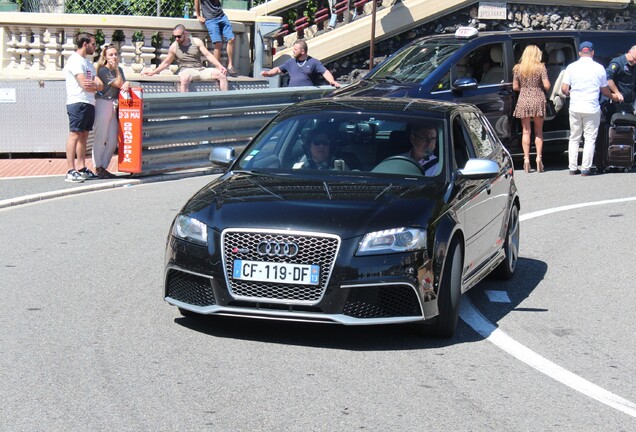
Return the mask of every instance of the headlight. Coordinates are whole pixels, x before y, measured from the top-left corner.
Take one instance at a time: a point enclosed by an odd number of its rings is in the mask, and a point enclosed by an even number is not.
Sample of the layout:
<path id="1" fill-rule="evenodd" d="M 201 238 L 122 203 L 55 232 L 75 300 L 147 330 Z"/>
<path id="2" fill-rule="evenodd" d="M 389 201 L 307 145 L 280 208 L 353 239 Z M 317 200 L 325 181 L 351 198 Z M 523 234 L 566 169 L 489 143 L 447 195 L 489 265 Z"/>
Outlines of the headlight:
<path id="1" fill-rule="evenodd" d="M 374 232 L 366 234 L 360 244 L 356 255 L 370 255 L 422 250 L 426 248 L 426 231 L 421 229 L 411 228 L 396 228 L 388 230 Z"/>
<path id="2" fill-rule="evenodd" d="M 207 226 L 200 221 L 185 215 L 179 215 L 175 220 L 172 232 L 175 237 L 198 244 L 207 245 Z"/>

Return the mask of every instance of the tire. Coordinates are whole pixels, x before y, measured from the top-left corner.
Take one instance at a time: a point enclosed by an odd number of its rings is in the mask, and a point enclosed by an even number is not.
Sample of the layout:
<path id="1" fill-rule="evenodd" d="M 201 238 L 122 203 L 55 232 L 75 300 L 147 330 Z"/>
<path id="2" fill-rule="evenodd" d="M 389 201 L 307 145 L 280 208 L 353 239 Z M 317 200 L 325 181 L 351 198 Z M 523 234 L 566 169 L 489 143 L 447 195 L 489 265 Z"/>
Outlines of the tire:
<path id="1" fill-rule="evenodd" d="M 505 258 L 498 266 L 495 270 L 496 275 L 501 279 L 506 280 L 510 279 L 514 274 L 518 260 L 519 252 L 520 229 L 519 220 L 519 211 L 517 206 L 513 205 L 512 209 L 511 209 L 505 241 L 503 247 Z"/>
<path id="2" fill-rule="evenodd" d="M 457 240 L 453 240 L 445 262 L 441 280 L 438 298 L 438 302 L 439 314 L 432 325 L 423 324 L 422 330 L 429 335 L 438 338 L 451 338 L 455 333 L 458 321 L 460 300 L 461 296 L 461 281 L 463 265 L 463 259 L 462 252 Z"/>

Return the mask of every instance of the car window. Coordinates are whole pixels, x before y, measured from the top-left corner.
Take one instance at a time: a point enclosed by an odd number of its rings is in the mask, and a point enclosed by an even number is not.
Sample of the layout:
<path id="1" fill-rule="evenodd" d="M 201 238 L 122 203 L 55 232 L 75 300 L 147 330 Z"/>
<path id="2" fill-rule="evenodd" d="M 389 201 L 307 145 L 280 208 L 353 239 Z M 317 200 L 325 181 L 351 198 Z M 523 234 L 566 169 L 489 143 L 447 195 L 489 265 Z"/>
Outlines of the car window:
<path id="1" fill-rule="evenodd" d="M 431 91 L 435 92 L 448 91 L 451 89 L 451 71 L 448 71 L 436 84 Z"/>
<path id="2" fill-rule="evenodd" d="M 501 43 L 481 45 L 477 47 L 468 54 L 459 59 L 445 75 L 437 82 L 433 88 L 433 92 L 444 91 L 449 91 L 452 87 L 451 83 L 455 83 L 457 79 L 466 77 L 475 79 L 480 87 L 498 85 L 505 81 L 505 71 L 508 66 L 505 54 L 504 45 Z"/>
<path id="3" fill-rule="evenodd" d="M 471 58 L 470 62 L 474 70 L 474 76 L 478 82 L 480 87 L 494 85 L 498 85 L 506 81 L 505 71 L 509 68 L 503 43 L 495 43 L 482 46 L 475 50 L 470 54 Z"/>
<path id="4" fill-rule="evenodd" d="M 428 118 L 421 115 L 400 115 L 381 113 L 356 112 L 334 113 L 316 112 L 284 117 L 268 125 L 241 154 L 234 168 L 278 172 L 292 172 L 298 175 L 320 171 L 336 175 L 391 175 L 423 177 L 434 177 L 442 174 L 444 147 L 446 142 L 444 122 L 441 118 Z"/>
<path id="5" fill-rule="evenodd" d="M 576 51 L 574 47 L 574 41 L 573 37 L 561 37 L 557 38 L 551 37 L 552 38 L 530 39 L 525 38 L 513 41 L 513 50 L 515 59 L 515 63 L 518 63 L 524 50 L 527 46 L 532 44 L 537 46 L 542 52 L 542 61 L 546 68 L 548 79 L 552 85 L 550 91 L 553 95 L 558 86 L 555 86 L 567 65 L 577 60 Z"/>
<path id="6" fill-rule="evenodd" d="M 469 112 L 465 111 L 460 114 L 464 120 L 466 126 L 475 150 L 476 157 L 481 158 L 487 158 L 491 156 L 495 148 L 496 143 L 496 139 L 493 134 L 491 129 L 487 125 L 486 120 L 475 112 Z"/>
<path id="7" fill-rule="evenodd" d="M 464 168 L 465 164 L 471 156 L 471 150 L 469 144 L 470 141 L 466 130 L 460 117 L 456 116 L 453 120 L 452 125 L 453 156 L 453 169 L 455 170 Z"/>

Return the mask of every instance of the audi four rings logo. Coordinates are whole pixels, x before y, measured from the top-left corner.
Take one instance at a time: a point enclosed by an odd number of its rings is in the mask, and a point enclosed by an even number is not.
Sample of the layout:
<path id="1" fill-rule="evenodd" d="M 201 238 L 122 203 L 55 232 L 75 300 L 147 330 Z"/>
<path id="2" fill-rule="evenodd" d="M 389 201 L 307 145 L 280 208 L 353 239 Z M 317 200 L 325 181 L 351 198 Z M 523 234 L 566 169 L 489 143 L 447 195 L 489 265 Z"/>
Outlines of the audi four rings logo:
<path id="1" fill-rule="evenodd" d="M 259 255 L 264 255 L 272 257 L 287 257 L 291 258 L 296 256 L 298 254 L 299 248 L 297 244 L 293 242 L 262 241 L 257 245 L 257 251 Z"/>

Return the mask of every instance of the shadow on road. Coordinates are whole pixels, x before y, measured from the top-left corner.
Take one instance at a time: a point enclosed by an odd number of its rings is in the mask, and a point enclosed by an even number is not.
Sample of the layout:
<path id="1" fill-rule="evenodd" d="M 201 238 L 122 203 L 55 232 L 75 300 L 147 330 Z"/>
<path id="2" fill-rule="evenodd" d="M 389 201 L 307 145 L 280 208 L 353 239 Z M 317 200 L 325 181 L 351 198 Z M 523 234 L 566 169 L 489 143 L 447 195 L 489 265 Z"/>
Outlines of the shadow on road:
<path id="1" fill-rule="evenodd" d="M 216 337 L 231 338 L 269 343 L 357 351 L 394 351 L 438 348 L 476 340 L 480 337 L 472 331 L 460 320 L 455 337 L 451 339 L 428 338 L 420 335 L 410 326 L 405 324 L 372 326 L 349 326 L 325 324 L 273 321 L 215 316 L 203 316 L 199 317 L 182 317 L 175 319 L 175 323 L 201 333 Z"/>
<path id="2" fill-rule="evenodd" d="M 261 320 L 218 316 L 197 316 L 175 318 L 175 323 L 195 331 L 212 336 L 279 344 L 359 351 L 388 351 L 442 348 L 447 346 L 478 341 L 484 339 L 460 319 L 455 337 L 446 340 L 421 336 L 409 324 L 370 326 L 345 326 L 341 325 Z M 520 258 L 515 276 L 509 281 L 504 282 L 488 278 L 468 292 L 472 301 L 484 316 L 494 323 L 512 311 L 521 310 L 516 307 L 526 299 L 543 279 L 547 269 L 547 264 L 539 260 Z M 501 291 L 506 290 L 512 303 L 491 303 L 486 295 L 487 290 Z"/>
<path id="3" fill-rule="evenodd" d="M 519 306 L 534 290 L 541 282 L 547 272 L 548 266 L 546 262 L 534 259 L 524 258 L 519 258 L 516 271 L 514 277 L 508 281 L 500 281 L 490 278 L 488 278 L 469 291 L 470 298 L 473 303 L 486 318 L 494 324 L 513 311 L 537 312 L 539 313 L 548 311 L 545 309 L 539 309 L 519 308 Z M 504 302 L 494 302 L 489 299 L 486 291 L 505 291 L 510 299 L 510 303 Z"/>
<path id="4" fill-rule="evenodd" d="M 483 339 L 460 320 L 455 338 L 444 340 L 420 336 L 410 325 L 353 326 L 261 320 L 215 316 L 201 316 L 199 317 L 182 317 L 175 319 L 176 323 L 192 330 L 212 336 L 279 344 L 359 351 L 380 351 L 440 348 L 461 343 L 473 342 Z M 470 291 L 471 299 L 484 315 L 494 323 L 512 311 L 527 297 L 542 280 L 547 270 L 547 264 L 542 261 L 520 258 L 515 276 L 509 281 L 503 282 L 492 279 L 486 279 Z M 486 290 L 507 291 L 512 303 L 491 303 L 486 294 Z"/>

